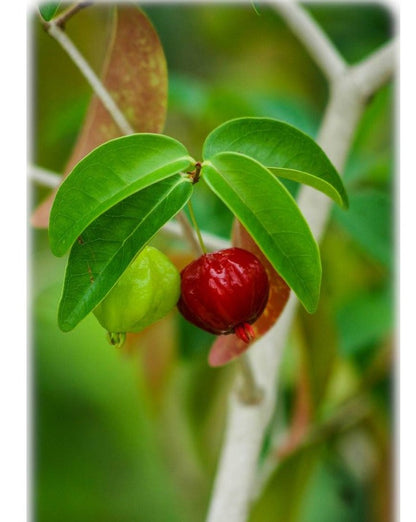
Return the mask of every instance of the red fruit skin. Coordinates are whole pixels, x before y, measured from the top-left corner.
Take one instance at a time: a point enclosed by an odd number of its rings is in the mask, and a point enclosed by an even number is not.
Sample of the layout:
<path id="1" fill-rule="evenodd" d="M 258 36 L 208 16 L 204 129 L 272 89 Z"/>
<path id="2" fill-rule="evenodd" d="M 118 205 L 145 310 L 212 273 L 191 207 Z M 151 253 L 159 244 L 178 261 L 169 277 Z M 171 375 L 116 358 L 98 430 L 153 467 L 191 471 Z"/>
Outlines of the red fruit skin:
<path id="1" fill-rule="evenodd" d="M 267 303 L 269 294 L 269 283 L 267 274 L 262 264 L 255 255 L 243 249 L 234 247 L 213 253 L 206 254 L 189 264 L 181 273 L 181 296 L 177 305 L 180 312 L 189 322 L 202 329 L 214 334 L 228 334 L 234 332 L 235 328 L 245 323 L 252 324 L 262 313 Z"/>

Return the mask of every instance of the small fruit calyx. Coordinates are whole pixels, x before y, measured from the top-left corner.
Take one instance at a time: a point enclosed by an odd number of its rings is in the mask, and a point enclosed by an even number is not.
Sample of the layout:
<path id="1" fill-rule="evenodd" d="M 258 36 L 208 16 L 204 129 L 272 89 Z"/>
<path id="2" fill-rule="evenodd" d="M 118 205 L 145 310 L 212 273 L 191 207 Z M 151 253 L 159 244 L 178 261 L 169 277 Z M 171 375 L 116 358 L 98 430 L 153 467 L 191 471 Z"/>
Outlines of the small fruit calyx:
<path id="1" fill-rule="evenodd" d="M 262 313 L 267 304 L 269 293 L 269 283 L 266 271 L 259 259 L 249 251 L 235 247 L 211 253 L 204 254 L 184 268 L 181 273 L 181 295 L 177 306 L 183 317 L 196 326 L 204 330 L 217 335 L 234 333 L 247 344 L 254 339 L 255 333 L 251 325 L 255 322 Z"/>
<path id="2" fill-rule="evenodd" d="M 94 313 L 99 322 L 108 332 L 107 336 L 109 343 L 116 347 L 121 347 L 125 341 L 125 332 L 138 332 L 162 318 L 176 305 L 180 292 L 180 277 L 179 272 L 173 264 L 164 254 L 154 247 L 146 246 L 134 259 L 101 303 L 95 308 Z"/>

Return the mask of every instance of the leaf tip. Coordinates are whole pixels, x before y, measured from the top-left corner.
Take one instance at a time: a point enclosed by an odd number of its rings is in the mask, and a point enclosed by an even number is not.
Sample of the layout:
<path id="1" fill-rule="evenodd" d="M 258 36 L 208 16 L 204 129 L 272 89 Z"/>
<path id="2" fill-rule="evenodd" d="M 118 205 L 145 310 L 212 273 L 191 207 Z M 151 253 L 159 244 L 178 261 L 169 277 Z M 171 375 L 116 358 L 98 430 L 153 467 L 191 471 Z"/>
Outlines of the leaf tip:
<path id="1" fill-rule="evenodd" d="M 301 302 L 306 311 L 310 314 L 314 314 L 317 310 L 319 304 L 320 296 L 320 281 L 319 283 L 319 287 L 317 287 L 316 291 L 308 295 L 307 298 L 302 299 Z"/>
<path id="2" fill-rule="evenodd" d="M 318 307 L 318 300 L 315 301 L 317 302 L 312 303 L 308 303 L 308 305 L 306 305 L 305 303 L 301 303 L 305 306 L 304 307 L 309 314 L 314 314 L 316 311 Z"/>
<path id="3" fill-rule="evenodd" d="M 76 322 L 75 324 L 68 319 L 68 314 L 64 314 L 62 303 L 62 299 L 59 305 L 58 314 L 57 320 L 59 329 L 63 332 L 68 332 L 72 330 L 76 326 Z"/>
<path id="4" fill-rule="evenodd" d="M 63 244 L 62 238 L 57 239 L 54 235 L 49 232 L 49 244 L 51 252 L 57 257 L 61 257 L 65 254 L 66 250 L 66 246 L 67 245 Z"/>
<path id="5" fill-rule="evenodd" d="M 59 319 L 58 320 L 58 325 L 61 331 L 66 333 L 70 331 L 75 327 L 67 321 Z"/>

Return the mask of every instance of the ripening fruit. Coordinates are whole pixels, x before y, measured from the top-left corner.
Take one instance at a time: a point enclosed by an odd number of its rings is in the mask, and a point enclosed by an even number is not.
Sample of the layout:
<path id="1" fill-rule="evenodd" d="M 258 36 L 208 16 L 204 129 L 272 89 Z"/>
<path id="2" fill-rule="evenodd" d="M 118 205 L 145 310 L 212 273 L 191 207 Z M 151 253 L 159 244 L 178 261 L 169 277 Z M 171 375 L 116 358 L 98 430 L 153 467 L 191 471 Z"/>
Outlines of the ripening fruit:
<path id="1" fill-rule="evenodd" d="M 255 335 L 251 326 L 262 313 L 268 301 L 269 289 L 269 283 L 266 271 L 257 257 L 253 254 L 241 248 L 231 248 L 212 253 L 203 255 L 188 265 L 181 273 L 181 295 L 178 305 L 178 309 L 187 320 L 202 329 L 215 334 L 225 334 L 234 333 L 247 344 Z"/>
<path id="2" fill-rule="evenodd" d="M 165 316 L 176 304 L 180 293 L 180 276 L 178 270 L 164 254 L 155 248 L 147 246 L 135 258 L 109 293 L 99 305 L 95 308 L 94 313 L 100 323 L 110 334 L 110 342 L 117 344 L 121 333 L 130 332 L 138 332 Z"/>

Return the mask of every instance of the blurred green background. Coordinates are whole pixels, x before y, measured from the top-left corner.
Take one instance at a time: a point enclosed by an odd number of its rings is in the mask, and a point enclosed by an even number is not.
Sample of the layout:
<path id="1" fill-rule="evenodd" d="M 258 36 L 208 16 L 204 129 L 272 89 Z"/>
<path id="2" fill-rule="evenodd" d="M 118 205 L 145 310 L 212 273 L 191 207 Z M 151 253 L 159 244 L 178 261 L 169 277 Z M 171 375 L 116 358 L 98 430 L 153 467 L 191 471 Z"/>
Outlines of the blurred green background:
<path id="1" fill-rule="evenodd" d="M 207 365 L 207 353 L 213 337 L 185 323 L 176 312 L 142 335 L 133 338 L 124 352 L 117 352 L 107 344 L 103 330 L 91 315 L 70 333 L 59 332 L 56 318 L 66 259 L 56 259 L 49 251 L 46 230 L 33 230 L 31 250 L 31 326 L 33 519 L 39 522 L 193 522 L 204 520 L 223 436 L 227 397 L 234 374 L 233 364 L 214 370 Z M 371 99 L 357 130 L 344 177 L 351 203 L 348 213 L 336 208 L 321 246 L 323 269 L 322 297 L 318 311 L 311 317 L 300 308 L 285 351 L 275 413 L 265 441 L 260 463 L 276 459 L 275 471 L 255 503 L 249 522 L 348 522 L 392 520 L 392 447 L 394 412 L 392 370 L 394 363 L 395 289 L 394 204 L 395 200 L 394 89 L 390 82 Z M 275 11 L 265 4 L 256 4 L 259 15 L 249 3 L 240 5 L 212 4 L 146 4 L 142 6 L 157 30 L 165 51 L 169 75 L 169 99 L 165 133 L 182 141 L 194 157 L 200 157 L 202 141 L 216 125 L 236 116 L 269 116 L 287 121 L 315 138 L 329 92 L 323 76 Z M 32 163 L 61 173 L 69 156 L 91 96 L 90 88 L 57 43 L 44 32 L 34 11 L 30 13 L 32 58 Z M 329 3 L 306 6 L 349 63 L 355 63 L 392 37 L 395 16 L 381 4 Z M 110 6 L 92 6 L 70 20 L 66 30 L 98 72 L 103 61 L 110 24 Z M 200 227 L 229 239 L 232 216 L 200 182 L 193 201 Z M 187 257 L 186 245 L 160 234 L 154 241 L 180 263 Z M 34 183 L 30 198 L 33 209 L 50 191 Z M 287 448 L 298 422 L 307 426 L 303 440 Z"/>

